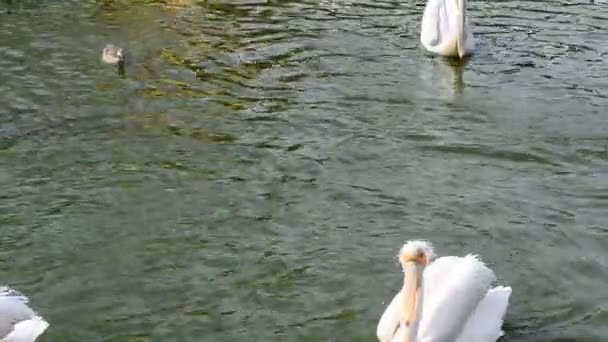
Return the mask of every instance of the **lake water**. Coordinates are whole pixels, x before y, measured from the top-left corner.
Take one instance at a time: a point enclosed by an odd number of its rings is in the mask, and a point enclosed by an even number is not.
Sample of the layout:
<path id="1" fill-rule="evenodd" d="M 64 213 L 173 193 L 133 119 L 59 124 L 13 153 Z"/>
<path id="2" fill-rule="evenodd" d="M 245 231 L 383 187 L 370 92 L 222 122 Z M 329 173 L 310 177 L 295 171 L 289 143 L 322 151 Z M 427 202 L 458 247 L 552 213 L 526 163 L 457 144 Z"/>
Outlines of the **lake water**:
<path id="1" fill-rule="evenodd" d="M 40 341 L 374 341 L 377 320 L 402 280 L 395 254 L 406 239 L 430 239 L 441 255 L 479 253 L 503 283 L 514 289 L 505 325 L 505 341 L 608 341 L 608 4 L 604 1 L 469 1 L 469 11 L 478 43 L 477 53 L 464 66 L 426 55 L 417 42 L 424 1 L 185 1 L 2 0 L 0 10 L 0 281 L 29 295 L 32 306 L 52 324 Z M 128 56 L 125 76 L 100 61 L 102 47 L 109 41 L 124 48 Z"/>

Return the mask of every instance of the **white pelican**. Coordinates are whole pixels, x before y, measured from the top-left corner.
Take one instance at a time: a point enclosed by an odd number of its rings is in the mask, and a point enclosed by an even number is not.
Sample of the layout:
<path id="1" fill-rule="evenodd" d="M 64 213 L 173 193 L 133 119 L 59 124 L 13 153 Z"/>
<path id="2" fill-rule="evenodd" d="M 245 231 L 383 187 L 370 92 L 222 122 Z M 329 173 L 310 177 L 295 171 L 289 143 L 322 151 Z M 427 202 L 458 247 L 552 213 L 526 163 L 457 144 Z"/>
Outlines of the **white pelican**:
<path id="1" fill-rule="evenodd" d="M 34 342 L 38 336 L 45 331 L 49 324 L 43 318 L 39 316 L 27 305 L 28 299 L 20 293 L 7 287 L 0 287 L 0 342 Z"/>
<path id="2" fill-rule="evenodd" d="M 464 56 L 471 54 L 475 47 L 475 41 L 466 16 L 466 4 L 467 0 L 429 0 L 425 8 L 422 23 L 420 41 L 427 50 L 433 53 L 445 56 L 464 58 Z"/>
<path id="3" fill-rule="evenodd" d="M 377 327 L 377 337 L 382 342 L 495 342 L 503 333 L 501 328 L 511 292 L 511 287 L 490 287 L 495 280 L 494 273 L 474 255 L 468 255 L 464 257 L 447 256 L 438 259 L 427 266 L 434 256 L 432 246 L 425 241 L 409 241 L 400 250 L 399 258 L 404 274 L 404 282 L 402 290 L 395 296 L 384 312 Z"/>

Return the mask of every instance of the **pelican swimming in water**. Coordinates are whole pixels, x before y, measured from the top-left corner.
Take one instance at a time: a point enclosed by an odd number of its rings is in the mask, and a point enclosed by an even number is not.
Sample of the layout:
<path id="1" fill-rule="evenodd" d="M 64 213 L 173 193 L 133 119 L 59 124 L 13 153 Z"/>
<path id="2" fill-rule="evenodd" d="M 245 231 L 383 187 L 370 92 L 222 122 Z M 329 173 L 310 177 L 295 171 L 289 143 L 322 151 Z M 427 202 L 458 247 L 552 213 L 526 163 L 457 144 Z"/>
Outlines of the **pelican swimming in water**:
<path id="1" fill-rule="evenodd" d="M 403 288 L 393 299 L 384 312 L 377 326 L 377 337 L 382 342 L 495 342 L 503 333 L 501 328 L 511 292 L 511 287 L 490 287 L 495 280 L 495 274 L 475 255 L 468 255 L 464 257 L 448 256 L 432 261 L 434 257 L 432 245 L 423 241 L 409 241 L 402 248 L 399 254 L 399 258 L 404 274 Z"/>
<path id="2" fill-rule="evenodd" d="M 427 50 L 433 53 L 444 56 L 463 58 L 473 52 L 475 48 L 475 42 L 466 14 L 466 6 L 467 0 L 428 0 L 422 20 L 420 41 Z"/>
<path id="3" fill-rule="evenodd" d="M 27 305 L 28 299 L 22 294 L 7 287 L 0 287 L 0 342 L 34 342 L 46 329 L 49 325 L 43 318 L 39 316 Z"/>

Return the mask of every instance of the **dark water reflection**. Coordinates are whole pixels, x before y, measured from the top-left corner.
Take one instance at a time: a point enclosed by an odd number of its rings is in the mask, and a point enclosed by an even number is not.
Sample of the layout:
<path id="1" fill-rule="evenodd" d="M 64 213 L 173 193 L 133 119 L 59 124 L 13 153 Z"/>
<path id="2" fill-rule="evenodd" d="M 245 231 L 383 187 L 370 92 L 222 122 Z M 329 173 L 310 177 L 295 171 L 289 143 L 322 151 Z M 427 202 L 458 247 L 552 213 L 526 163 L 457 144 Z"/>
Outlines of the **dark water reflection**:
<path id="1" fill-rule="evenodd" d="M 63 1 L 0 1 L 0 188 L 0 279 L 26 293 L 52 325 L 41 341 L 232 341 L 236 340 L 309 341 L 372 341 L 378 317 L 401 281 L 394 256 L 403 240 L 414 237 L 432 240 L 442 254 L 480 253 L 504 282 L 515 288 L 506 326 L 506 341 L 605 341 L 608 337 L 608 275 L 606 210 L 608 206 L 608 128 L 607 5 L 599 1 L 470 1 L 479 51 L 463 66 L 423 54 L 417 38 L 424 2 L 368 1 Z M 125 78 L 99 61 L 101 50 L 108 41 L 124 47 L 128 54 Z"/>

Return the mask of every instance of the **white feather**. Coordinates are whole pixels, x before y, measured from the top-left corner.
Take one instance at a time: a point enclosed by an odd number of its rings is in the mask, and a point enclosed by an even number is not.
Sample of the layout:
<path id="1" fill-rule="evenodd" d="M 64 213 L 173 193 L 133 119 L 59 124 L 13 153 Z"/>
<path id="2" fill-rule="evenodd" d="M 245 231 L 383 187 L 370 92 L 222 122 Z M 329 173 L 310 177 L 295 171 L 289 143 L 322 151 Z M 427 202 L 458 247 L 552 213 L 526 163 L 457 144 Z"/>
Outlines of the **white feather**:
<path id="1" fill-rule="evenodd" d="M 409 254 L 411 255 L 415 254 L 419 252 L 423 252 L 429 261 L 433 260 L 435 257 L 435 253 L 432 244 L 426 241 L 415 240 L 413 241 L 409 241 L 403 245 L 403 246 L 400 250 L 399 255 Z"/>
<path id="2" fill-rule="evenodd" d="M 494 342 L 502 335 L 501 326 L 508 304 L 511 288 L 505 287 L 489 288 L 495 280 L 494 274 L 477 256 L 471 255 L 463 257 L 448 256 L 437 259 L 426 268 L 423 274 L 422 289 L 418 291 L 418 297 L 423 290 L 422 310 L 415 342 Z M 403 296 L 400 290 L 385 310 L 379 322 L 376 333 L 379 340 L 383 342 L 404 342 L 404 331 L 401 327 L 401 317 Z M 426 250 L 433 251 L 429 244 Z"/>
<path id="3" fill-rule="evenodd" d="M 48 324 L 43 318 L 39 316 L 27 305 L 28 301 L 27 297 L 14 290 L 7 287 L 0 287 L 0 342 L 34 342 L 47 328 Z"/>
<path id="4" fill-rule="evenodd" d="M 402 306 L 403 298 L 402 290 L 400 290 L 394 297 L 383 313 L 378 324 L 376 333 L 379 341 L 384 342 L 390 341 L 395 331 L 398 327 L 400 323 L 400 314 Z"/>
<path id="5" fill-rule="evenodd" d="M 504 317 L 507 310 L 509 298 L 512 291 L 510 287 L 499 286 L 489 290 L 484 298 L 479 304 L 465 326 L 461 335 L 456 342 L 480 342 L 495 341 L 503 335 L 502 326 Z"/>
<path id="6" fill-rule="evenodd" d="M 422 20 L 420 41 L 427 50 L 433 53 L 446 56 L 457 56 L 457 51 L 456 42 L 458 35 L 458 11 L 457 0 L 429 0 L 425 8 Z M 475 43 L 468 18 L 464 27 L 464 46 L 466 54 L 472 53 L 475 48 Z"/>
<path id="7" fill-rule="evenodd" d="M 493 272 L 474 256 L 469 255 L 463 258 L 452 256 L 439 258 L 424 271 L 424 297 L 423 318 L 420 323 L 418 336 L 420 341 L 426 340 L 452 342 L 457 339 L 473 311 L 485 296 L 495 278 Z"/>

